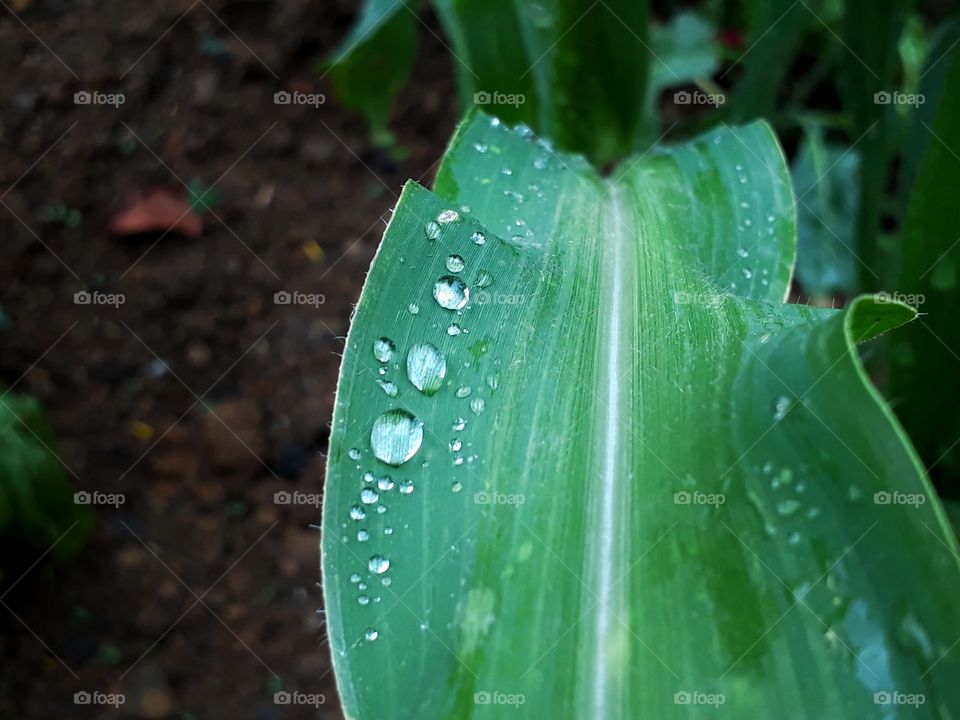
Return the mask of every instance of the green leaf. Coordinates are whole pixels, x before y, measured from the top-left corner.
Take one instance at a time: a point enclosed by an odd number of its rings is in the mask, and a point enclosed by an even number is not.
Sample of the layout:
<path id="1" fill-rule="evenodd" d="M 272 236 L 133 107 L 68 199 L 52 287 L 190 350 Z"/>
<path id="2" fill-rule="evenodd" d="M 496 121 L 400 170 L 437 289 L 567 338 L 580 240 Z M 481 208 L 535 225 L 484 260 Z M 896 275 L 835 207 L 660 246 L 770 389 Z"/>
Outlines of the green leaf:
<path id="1" fill-rule="evenodd" d="M 362 112 L 373 130 L 377 140 L 383 144 L 390 144 L 389 134 L 386 130 L 394 100 L 409 78 L 416 57 L 417 45 L 417 28 L 416 7 L 412 0 L 367 0 L 361 15 L 348 36 L 334 54 L 325 72 L 329 75 L 338 99 L 349 108 Z"/>
<path id="2" fill-rule="evenodd" d="M 655 92 L 670 87 L 687 84 L 712 75 L 716 72 L 719 61 L 719 48 L 714 40 L 715 30 L 705 19 L 694 13 L 682 12 L 672 18 L 669 24 L 651 26 L 650 37 L 654 57 L 650 69 L 650 85 Z"/>
<path id="3" fill-rule="evenodd" d="M 562 148 L 584 153 L 598 165 L 622 157 L 634 149 L 643 124 L 643 109 L 651 51 L 647 35 L 647 3 L 643 0 L 612 0 L 591 4 L 568 0 L 552 3 L 506 3 L 483 0 L 434 0 L 434 5 L 452 45 L 464 108 L 480 106 L 509 122 L 525 122 Z"/>
<path id="4" fill-rule="evenodd" d="M 806 128 L 804 138 L 793 164 L 792 175 L 798 198 L 798 241 L 797 276 L 805 292 L 813 296 L 824 296 L 836 294 L 852 295 L 858 285 L 858 261 L 856 255 L 855 219 L 859 200 L 858 174 L 860 159 L 856 150 L 848 146 L 825 141 L 823 127 L 813 125 Z"/>
<path id="5" fill-rule="evenodd" d="M 92 517 L 86 506 L 74 504 L 74 492 L 56 455 L 56 443 L 39 401 L 31 396 L 8 393 L 0 394 L 0 533 L 18 538 L 33 545 L 38 551 L 45 552 L 53 546 L 51 556 L 60 561 L 72 557 L 82 549 L 92 524 Z"/>
<path id="6" fill-rule="evenodd" d="M 956 185 L 960 170 L 960 60 L 954 59 L 946 79 L 945 88 L 934 123 L 925 127 L 929 137 L 912 193 L 903 231 L 903 264 L 897 291 L 920 306 L 924 316 L 896 337 L 892 345 L 892 367 L 890 391 L 899 415 L 919 452 L 936 474 L 947 478 L 947 483 L 955 487 L 960 474 L 960 415 L 956 401 L 960 393 L 960 327 L 956 315 L 960 300 L 960 219 L 957 213 Z"/>
<path id="7" fill-rule="evenodd" d="M 911 307 L 863 297 L 841 312 L 780 303 L 788 289 L 797 233 L 788 170 L 773 134 L 765 124 L 720 129 L 684 145 L 629 158 L 606 179 L 578 157 L 558 155 L 528 131 L 475 115 L 460 127 L 444 159 L 433 193 L 411 182 L 404 190 L 366 281 L 344 353 L 330 444 L 323 516 L 323 583 L 335 669 L 346 716 L 352 718 L 577 718 L 758 717 L 883 719 L 903 716 L 899 707 L 875 703 L 875 692 L 923 693 L 927 703 L 909 716 L 938 717 L 959 702 L 958 655 L 945 653 L 960 633 L 955 606 L 960 576 L 944 514 L 898 425 L 865 376 L 853 345 L 913 318 Z M 436 379 L 440 390 L 425 395 L 423 372 Z M 444 358 L 420 362 L 424 343 Z"/>

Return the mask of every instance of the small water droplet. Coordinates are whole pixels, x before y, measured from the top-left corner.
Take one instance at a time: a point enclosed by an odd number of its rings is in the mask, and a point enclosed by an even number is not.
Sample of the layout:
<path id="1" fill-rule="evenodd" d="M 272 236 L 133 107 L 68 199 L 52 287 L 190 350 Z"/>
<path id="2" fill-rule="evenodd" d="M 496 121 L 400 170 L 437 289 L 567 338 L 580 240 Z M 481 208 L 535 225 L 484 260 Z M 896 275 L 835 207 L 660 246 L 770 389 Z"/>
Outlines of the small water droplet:
<path id="1" fill-rule="evenodd" d="M 449 448 L 451 452 L 458 452 L 462 447 L 462 442 L 459 438 L 455 438 L 450 440 L 449 444 Z"/>
<path id="2" fill-rule="evenodd" d="M 383 533 L 383 534 L 388 536 L 393 534 L 394 530 L 392 527 L 388 526 L 384 528 Z"/>
<path id="3" fill-rule="evenodd" d="M 460 214 L 455 210 L 449 209 L 441 212 L 437 217 L 437 222 L 441 224 L 448 224 L 456 222 L 460 219 Z"/>
<path id="4" fill-rule="evenodd" d="M 485 405 L 485 401 L 481 398 L 474 398 L 470 404 L 471 411 L 478 415 L 484 411 Z"/>
<path id="5" fill-rule="evenodd" d="M 361 576 L 357 573 L 353 573 L 350 577 L 350 582 L 355 584 L 360 582 L 361 578 Z"/>
<path id="6" fill-rule="evenodd" d="M 457 273 L 463 270 L 465 266 L 464 259 L 459 255 L 454 254 L 449 256 L 446 260 L 446 268 L 453 273 Z"/>
<path id="7" fill-rule="evenodd" d="M 348 453 L 348 457 L 354 460 L 359 460 L 361 456 L 361 451 L 357 448 L 354 447 L 349 449 Z"/>
<path id="8" fill-rule="evenodd" d="M 390 567 L 390 561 L 382 555 L 377 554 L 371 557 L 368 562 L 368 568 L 370 572 L 379 575 L 385 573 Z"/>
<path id="9" fill-rule="evenodd" d="M 451 486 L 452 491 L 455 493 L 459 493 L 462 489 L 462 483 L 459 481 L 454 481 Z"/>
<path id="10" fill-rule="evenodd" d="M 447 329 L 447 334 L 450 336 L 457 336 L 461 334 L 462 330 L 461 326 L 455 323 L 450 324 Z"/>
<path id="11" fill-rule="evenodd" d="M 357 533 L 357 540 L 360 542 L 364 542 L 368 541 L 369 537 L 369 532 L 365 529 L 360 529 Z"/>
<path id="12" fill-rule="evenodd" d="M 419 313 L 420 309 L 418 305 L 414 303 L 410 303 L 408 306 L 408 310 L 411 315 L 416 315 Z"/>
<path id="13" fill-rule="evenodd" d="M 462 280 L 453 276 L 443 276 L 436 281 L 433 290 L 433 294 L 437 302 L 441 307 L 452 310 L 458 310 L 464 307 L 467 303 L 469 299 L 469 289 Z"/>
<path id="14" fill-rule="evenodd" d="M 392 358 L 396 347 L 391 339 L 384 337 L 379 337 L 373 344 L 373 353 L 375 357 L 379 362 L 384 363 L 389 362 Z"/>
<path id="15" fill-rule="evenodd" d="M 378 630 L 372 628 L 368 628 L 364 634 L 364 639 L 369 642 L 372 642 L 377 640 L 379 636 Z"/>
<path id="16" fill-rule="evenodd" d="M 488 152 L 489 146 L 485 143 L 479 142 L 475 142 L 473 148 L 479 153 L 484 154 Z"/>
<path id="17" fill-rule="evenodd" d="M 412 346 L 408 352 L 406 364 L 407 376 L 411 383 L 425 395 L 430 396 L 436 393 L 442 386 L 446 371 L 446 361 L 440 350 L 430 343 L 419 343 Z"/>
<path id="18" fill-rule="evenodd" d="M 392 409 L 377 417 L 371 430 L 370 443 L 375 456 L 384 463 L 394 466 L 399 466 L 413 457 L 421 446 L 423 438 L 423 423 L 407 411 L 400 409 Z"/>
<path id="19" fill-rule="evenodd" d="M 748 280 L 753 278 L 753 271 L 749 268 L 743 268 L 742 267 L 741 272 L 744 278 Z"/>
<path id="20" fill-rule="evenodd" d="M 352 520 L 359 521 L 365 519 L 366 513 L 363 507 L 359 505 L 353 505 L 350 510 L 350 516 Z"/>
<path id="21" fill-rule="evenodd" d="M 485 270 L 481 270 L 479 275 L 477 275 L 477 287 L 480 288 L 490 287 L 491 284 L 493 284 L 493 276 Z"/>
<path id="22" fill-rule="evenodd" d="M 788 516 L 793 514 L 801 507 L 801 503 L 795 499 L 782 500 L 776 504 L 776 509 L 779 514 L 784 516 Z"/>
<path id="23" fill-rule="evenodd" d="M 781 396 L 776 400 L 774 417 L 775 421 L 781 421 L 789 411 L 792 405 L 792 400 L 786 396 Z"/>
<path id="24" fill-rule="evenodd" d="M 387 492 L 393 489 L 394 483 L 391 477 L 387 476 L 381 476 L 377 481 L 377 486 L 380 491 Z"/>
<path id="25" fill-rule="evenodd" d="M 372 487 L 366 487 L 362 489 L 360 496 L 362 504 L 370 505 L 376 503 L 378 499 L 378 494 Z"/>
<path id="26" fill-rule="evenodd" d="M 424 231 L 427 239 L 432 241 L 437 239 L 441 233 L 441 226 L 435 221 L 431 220 L 425 224 Z"/>
<path id="27" fill-rule="evenodd" d="M 493 390 L 497 389 L 499 385 L 499 377 L 496 375 L 491 375 L 487 377 L 487 383 L 489 387 Z"/>
<path id="28" fill-rule="evenodd" d="M 408 480 L 403 480 L 399 485 L 398 489 L 401 494 L 410 495 L 414 490 L 414 485 L 412 481 Z"/>
<path id="29" fill-rule="evenodd" d="M 486 237 L 484 233 L 479 231 L 477 231 L 472 234 L 471 238 L 474 243 L 479 246 L 484 245 L 486 241 Z"/>
<path id="30" fill-rule="evenodd" d="M 396 384 L 391 381 L 385 381 L 377 378 L 377 383 L 386 395 L 390 397 L 397 397 L 398 393 L 398 388 Z"/>
<path id="31" fill-rule="evenodd" d="M 468 386 L 461 386 L 456 390 L 455 394 L 457 398 L 464 398 L 469 397 L 473 390 Z"/>
<path id="32" fill-rule="evenodd" d="M 787 538 L 789 544 L 793 545 L 797 545 L 801 540 L 801 533 L 794 531 L 789 534 Z"/>
<path id="33" fill-rule="evenodd" d="M 467 423 L 466 419 L 462 417 L 458 417 L 452 424 L 452 430 L 457 432 L 461 431 L 465 428 Z"/>
<path id="34" fill-rule="evenodd" d="M 360 595 L 357 599 L 359 605 L 364 606 L 368 605 L 370 601 L 368 596 L 366 595 Z"/>

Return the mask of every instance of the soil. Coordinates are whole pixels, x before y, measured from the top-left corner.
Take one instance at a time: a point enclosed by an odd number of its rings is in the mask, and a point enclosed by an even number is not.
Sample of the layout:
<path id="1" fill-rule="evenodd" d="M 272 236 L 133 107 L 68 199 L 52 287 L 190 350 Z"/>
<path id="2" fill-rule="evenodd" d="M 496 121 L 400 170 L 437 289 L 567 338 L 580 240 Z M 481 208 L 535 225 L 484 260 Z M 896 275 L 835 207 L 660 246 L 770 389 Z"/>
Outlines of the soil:
<path id="1" fill-rule="evenodd" d="M 316 507 L 274 503 L 275 492 L 320 493 L 338 361 L 351 311 L 394 200 L 408 177 L 427 183 L 455 122 L 453 70 L 434 18 L 427 14 L 415 76 L 398 103 L 392 127 L 407 155 L 401 161 L 372 146 L 362 119 L 338 105 L 317 64 L 345 35 L 359 3 L 306 0 L 216 0 L 131 3 L 120 0 L 12 0 L 0 17 L 1 88 L 0 201 L 2 308 L 9 322 L 0 333 L 0 383 L 42 398 L 59 441 L 61 458 L 77 489 L 124 495 L 122 506 L 94 506 L 96 524 L 85 551 L 69 565 L 31 564 L 43 550 L 18 548 L 18 571 L 2 578 L 0 718 L 340 718 L 322 613 Z M 111 223 L 141 193 L 182 196 L 185 186 L 213 189 L 199 235 L 151 232 L 121 239 L 110 233 Z M 273 93 L 282 90 L 326 94 L 323 105 L 276 105 Z M 74 703 L 75 692 L 124 693 L 120 709 Z M 75 92 L 124 93 L 123 105 L 75 104 Z M 275 704 L 280 689 L 325 697 L 319 706 Z M 78 290 L 123 296 L 120 305 L 75 305 Z M 314 305 L 277 305 L 275 292 L 323 295 Z"/>

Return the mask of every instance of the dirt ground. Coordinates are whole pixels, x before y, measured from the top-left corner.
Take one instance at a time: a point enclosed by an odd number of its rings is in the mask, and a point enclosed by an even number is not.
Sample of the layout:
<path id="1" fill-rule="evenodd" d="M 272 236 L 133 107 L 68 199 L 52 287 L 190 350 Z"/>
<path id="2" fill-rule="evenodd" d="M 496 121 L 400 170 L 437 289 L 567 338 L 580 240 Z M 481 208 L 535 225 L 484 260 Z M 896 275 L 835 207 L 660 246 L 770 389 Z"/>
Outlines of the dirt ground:
<path id="1" fill-rule="evenodd" d="M 394 128 L 408 155 L 400 162 L 371 146 L 363 122 L 337 104 L 316 63 L 342 39 L 359 3 L 306 0 L 181 0 L 137 4 L 119 0 L 9 0 L 0 12 L 0 55 L 3 63 L 0 158 L 0 305 L 9 322 L 0 332 L 0 383 L 42 398 L 60 443 L 61 457 L 77 489 L 124 494 L 121 507 L 95 506 L 96 525 L 85 552 L 69 566 L 31 565 L 39 552 L 19 549 L 15 572 L 2 579 L 0 718 L 340 718 L 318 587 L 318 507 L 276 505 L 278 490 L 320 494 L 338 362 L 349 317 L 394 198 L 409 176 L 427 182 L 455 122 L 453 67 L 440 41 L 424 29 L 414 79 L 398 104 Z M 182 194 L 185 186 L 211 190 L 198 237 L 150 232 L 118 238 L 110 226 L 139 193 Z M 327 94 L 320 107 L 276 105 L 273 93 L 283 90 Z M 125 694 L 119 710 L 73 702 L 75 692 Z M 75 92 L 124 93 L 122 106 L 75 104 Z M 83 290 L 124 296 L 120 306 L 74 304 L 74 294 Z M 274 703 L 280 689 L 326 697 L 317 707 Z M 279 291 L 324 295 L 324 303 L 293 306 L 274 302 Z"/>

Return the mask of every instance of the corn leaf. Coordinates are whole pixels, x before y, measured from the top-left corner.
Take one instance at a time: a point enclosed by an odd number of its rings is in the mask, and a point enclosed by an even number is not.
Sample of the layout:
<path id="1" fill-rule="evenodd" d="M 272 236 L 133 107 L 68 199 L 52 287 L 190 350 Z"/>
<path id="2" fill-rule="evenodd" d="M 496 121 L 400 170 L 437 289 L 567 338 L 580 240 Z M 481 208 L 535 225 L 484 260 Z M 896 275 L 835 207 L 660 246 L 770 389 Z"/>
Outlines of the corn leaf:
<path id="1" fill-rule="evenodd" d="M 854 345 L 911 320 L 916 313 L 904 304 L 863 297 L 841 311 L 782 304 L 795 258 L 796 226 L 789 175 L 781 150 L 766 124 L 720 129 L 684 145 L 629 158 L 607 178 L 576 156 L 559 155 L 525 129 L 476 115 L 460 126 L 443 161 L 433 193 L 411 182 L 403 191 L 365 284 L 345 350 L 331 435 L 323 515 L 323 571 L 330 640 L 342 702 L 349 718 L 735 718 L 780 716 L 792 718 L 944 718 L 959 707 L 958 656 L 948 651 L 960 635 L 955 599 L 960 586 L 955 547 L 942 510 L 900 428 L 867 380 Z"/>

